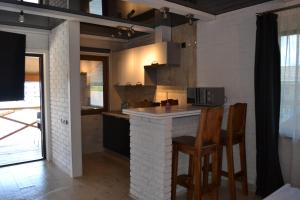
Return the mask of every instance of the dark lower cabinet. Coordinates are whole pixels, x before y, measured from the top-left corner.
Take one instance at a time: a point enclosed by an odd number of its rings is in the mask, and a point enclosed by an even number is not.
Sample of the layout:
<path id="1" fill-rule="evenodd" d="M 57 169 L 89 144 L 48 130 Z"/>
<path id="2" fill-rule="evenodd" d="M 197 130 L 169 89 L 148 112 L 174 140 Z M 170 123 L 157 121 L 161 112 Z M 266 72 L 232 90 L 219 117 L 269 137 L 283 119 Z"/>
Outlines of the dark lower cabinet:
<path id="1" fill-rule="evenodd" d="M 129 119 L 103 114 L 103 144 L 105 148 L 112 151 L 120 154 L 129 158 L 130 154 L 130 147 L 129 126 Z"/>

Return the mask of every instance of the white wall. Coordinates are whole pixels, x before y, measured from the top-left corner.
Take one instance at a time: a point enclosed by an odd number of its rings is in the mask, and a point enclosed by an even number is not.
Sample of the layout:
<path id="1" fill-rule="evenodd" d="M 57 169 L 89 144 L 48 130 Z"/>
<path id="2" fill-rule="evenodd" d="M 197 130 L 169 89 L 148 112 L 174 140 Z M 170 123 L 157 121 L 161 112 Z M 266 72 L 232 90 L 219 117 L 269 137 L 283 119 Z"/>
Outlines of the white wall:
<path id="1" fill-rule="evenodd" d="M 208 22 L 198 22 L 197 38 L 198 42 L 197 57 L 197 86 L 224 86 L 228 100 L 228 104 L 239 102 L 244 102 L 248 103 L 247 125 L 246 130 L 247 151 L 248 181 L 254 185 L 256 178 L 256 157 L 255 134 L 254 89 L 254 71 L 256 27 L 256 13 L 286 6 L 300 2 L 298 0 L 290 1 L 288 4 L 278 0 L 220 15 L 217 16 L 216 20 Z M 227 164 L 225 161 L 223 167 Z"/>
<path id="2" fill-rule="evenodd" d="M 81 129 L 81 113 L 80 90 L 80 22 L 68 21 L 69 35 L 69 44 L 68 49 L 69 47 L 69 81 L 68 86 L 69 84 L 70 106 L 70 114 L 71 136 L 70 134 L 71 140 L 71 152 L 72 156 L 71 160 L 72 162 L 72 166 L 71 177 L 75 177 L 82 176 L 82 152 Z"/>
<path id="3" fill-rule="evenodd" d="M 81 176 L 82 174 L 82 162 L 81 139 L 80 106 L 80 55 L 80 41 L 79 22 L 72 22 L 66 21 L 51 31 L 49 42 L 50 60 L 50 98 L 51 120 L 51 144 L 52 160 L 55 164 L 72 177 Z"/>
<path id="4" fill-rule="evenodd" d="M 19 27 L 3 25 L 0 25 L 0 31 L 12 32 L 16 33 L 25 34 L 26 36 L 26 51 L 29 52 L 35 52 L 35 50 L 40 52 L 42 50 L 46 52 L 47 50 L 48 52 L 48 43 L 49 31 L 45 30 L 35 29 L 31 28 Z"/>

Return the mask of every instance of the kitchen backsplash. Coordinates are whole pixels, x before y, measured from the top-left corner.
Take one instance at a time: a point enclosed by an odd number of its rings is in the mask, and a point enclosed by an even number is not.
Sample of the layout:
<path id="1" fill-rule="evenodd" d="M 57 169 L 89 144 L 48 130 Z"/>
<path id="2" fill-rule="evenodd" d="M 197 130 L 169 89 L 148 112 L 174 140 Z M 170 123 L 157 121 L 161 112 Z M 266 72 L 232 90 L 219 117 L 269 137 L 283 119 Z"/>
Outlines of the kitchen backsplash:
<path id="1" fill-rule="evenodd" d="M 174 99 L 179 101 L 179 105 L 186 105 L 187 103 L 187 92 L 186 88 L 177 86 L 157 86 L 156 88 L 156 92 L 154 101 L 157 102 L 159 102 L 163 100 L 170 99 Z"/>
<path id="2" fill-rule="evenodd" d="M 186 89 L 182 87 L 172 86 L 115 86 L 115 88 L 118 94 L 121 99 L 121 103 L 120 108 L 123 107 L 141 107 L 146 105 L 144 103 L 143 106 L 141 102 L 145 101 L 149 103 L 149 107 L 151 102 L 160 102 L 163 100 L 170 99 L 174 99 L 179 101 L 179 105 L 185 105 L 187 102 L 187 96 Z"/>
<path id="3" fill-rule="evenodd" d="M 153 101 L 155 98 L 156 87 L 154 86 L 115 86 L 115 88 L 121 100 L 122 107 L 138 107 L 139 103 L 144 101 L 153 102 Z"/>

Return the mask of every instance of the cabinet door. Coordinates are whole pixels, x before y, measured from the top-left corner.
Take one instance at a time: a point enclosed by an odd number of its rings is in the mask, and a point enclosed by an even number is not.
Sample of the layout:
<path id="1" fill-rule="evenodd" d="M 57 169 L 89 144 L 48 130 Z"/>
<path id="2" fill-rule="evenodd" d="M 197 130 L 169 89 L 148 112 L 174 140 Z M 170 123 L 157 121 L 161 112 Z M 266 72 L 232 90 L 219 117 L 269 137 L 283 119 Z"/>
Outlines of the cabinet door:
<path id="1" fill-rule="evenodd" d="M 130 152 L 129 125 L 129 120 L 112 116 L 107 115 L 103 115 L 103 143 L 104 147 L 110 150 L 125 156 L 129 158 Z"/>

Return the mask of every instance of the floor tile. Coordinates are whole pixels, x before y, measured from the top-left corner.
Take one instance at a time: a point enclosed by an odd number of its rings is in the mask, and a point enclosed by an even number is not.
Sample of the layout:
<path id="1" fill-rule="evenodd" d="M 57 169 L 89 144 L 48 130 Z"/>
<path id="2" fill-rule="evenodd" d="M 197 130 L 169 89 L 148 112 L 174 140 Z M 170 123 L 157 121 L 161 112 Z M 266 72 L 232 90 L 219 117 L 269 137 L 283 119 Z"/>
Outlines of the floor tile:
<path id="1" fill-rule="evenodd" d="M 2 168 L 0 168 L 0 199 L 7 200 L 134 200 L 129 197 L 129 161 L 120 157 L 107 153 L 96 153 L 84 156 L 84 171 L 83 177 L 73 179 L 71 178 L 51 163 L 43 161 L 25 164 Z M 228 191 L 225 183 L 220 192 L 220 200 L 229 200 Z M 252 194 L 245 196 L 238 190 L 238 200 L 257 200 L 257 198 Z M 181 200 L 185 199 L 185 194 L 183 194 L 178 196 L 177 200 Z"/>

